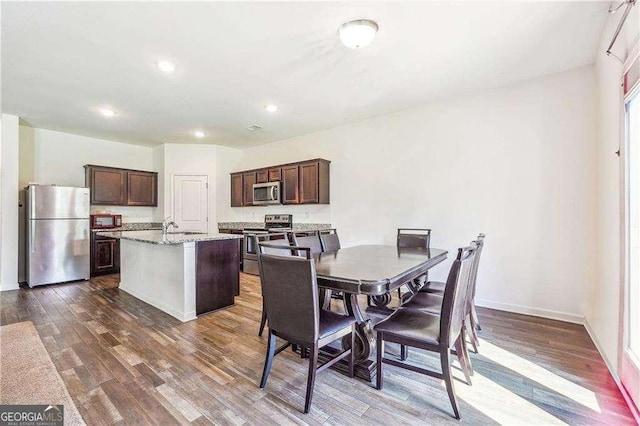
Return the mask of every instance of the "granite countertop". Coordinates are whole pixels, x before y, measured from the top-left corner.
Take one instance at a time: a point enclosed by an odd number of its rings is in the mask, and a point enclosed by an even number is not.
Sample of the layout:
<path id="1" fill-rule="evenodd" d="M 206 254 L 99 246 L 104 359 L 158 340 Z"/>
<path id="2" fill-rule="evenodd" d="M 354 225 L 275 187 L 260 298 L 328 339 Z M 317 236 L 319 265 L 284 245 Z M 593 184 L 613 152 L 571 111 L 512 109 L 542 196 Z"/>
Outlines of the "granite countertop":
<path id="1" fill-rule="evenodd" d="M 101 229 L 92 229 L 91 232 L 106 232 L 129 231 L 154 230 L 162 230 L 162 223 L 145 222 L 143 223 L 124 223 L 121 227 L 117 228 Z"/>
<path id="2" fill-rule="evenodd" d="M 161 230 L 143 230 L 139 231 L 99 231 L 98 235 L 108 237 L 143 242 L 153 244 L 160 244 L 175 245 L 193 242 L 238 239 L 244 238 L 240 235 L 212 233 L 167 233 L 164 237 Z"/>
<path id="3" fill-rule="evenodd" d="M 218 229 L 222 229 L 241 230 L 245 228 L 265 228 L 265 222 L 218 222 Z M 321 230 L 332 229 L 331 224 L 307 223 L 294 223 L 292 227 L 292 231 L 308 231 Z"/>

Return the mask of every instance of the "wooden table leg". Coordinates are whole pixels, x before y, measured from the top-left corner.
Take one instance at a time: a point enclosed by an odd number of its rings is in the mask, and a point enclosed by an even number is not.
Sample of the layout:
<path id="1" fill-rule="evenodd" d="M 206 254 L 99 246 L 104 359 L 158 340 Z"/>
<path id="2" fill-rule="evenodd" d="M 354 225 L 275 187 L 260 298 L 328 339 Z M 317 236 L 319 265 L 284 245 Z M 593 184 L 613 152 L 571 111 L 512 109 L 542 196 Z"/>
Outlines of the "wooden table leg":
<path id="1" fill-rule="evenodd" d="M 372 353 L 375 346 L 375 341 L 371 323 L 370 320 L 364 318 L 357 301 L 357 294 L 350 294 L 345 299 L 345 306 L 349 315 L 355 317 L 357 322 L 356 329 L 354 355 L 357 363 L 361 363 L 368 360 Z M 349 347 L 351 343 L 350 339 L 346 338 L 343 341 L 343 348 Z"/>
<path id="2" fill-rule="evenodd" d="M 381 308 L 386 308 L 389 303 L 391 302 L 392 298 L 391 294 L 389 293 L 384 293 L 386 294 L 370 296 L 373 303 L 376 307 Z"/>
<path id="3" fill-rule="evenodd" d="M 357 321 L 354 339 L 355 345 L 354 350 L 355 364 L 355 376 L 371 382 L 375 376 L 375 362 L 369 359 L 375 349 L 375 340 L 370 319 L 365 319 L 357 302 L 357 295 L 345 293 L 344 296 L 345 307 L 348 314 L 356 318 Z M 340 350 L 336 348 L 329 347 L 325 347 L 321 354 L 321 358 L 325 355 L 335 356 Z M 342 350 L 351 347 L 351 340 L 350 336 L 346 336 L 341 340 Z M 347 372 L 347 363 L 341 361 L 332 367 L 342 371 Z M 327 361 L 328 359 L 322 361 Z"/>
<path id="4" fill-rule="evenodd" d="M 358 303 L 356 294 L 345 293 L 344 301 L 347 314 L 356 318 L 356 330 L 354 338 L 355 346 L 354 350 L 355 364 L 355 373 L 356 377 L 372 382 L 375 378 L 376 370 L 375 352 L 376 348 L 375 335 L 373 331 L 373 323 L 371 319 L 365 317 Z M 341 349 L 334 346 L 327 346 L 321 350 L 320 355 L 321 362 L 327 362 L 343 350 L 351 347 L 351 340 L 350 336 L 345 336 L 341 341 Z M 346 374 L 348 371 L 348 366 L 346 360 L 342 360 L 332 367 Z M 366 312 L 370 312 L 372 308 L 368 308 Z M 387 308 L 390 312 L 386 313 L 394 312 L 391 309 Z M 377 317 L 380 315 L 373 314 Z"/>
<path id="5" fill-rule="evenodd" d="M 373 304 L 374 312 L 377 311 L 388 314 L 392 313 L 393 309 L 388 306 L 392 299 L 391 293 L 387 293 L 380 295 L 368 296 Z M 426 280 L 427 274 L 426 274 L 405 283 L 408 290 L 411 295 L 416 294 L 419 290 L 424 284 Z"/>

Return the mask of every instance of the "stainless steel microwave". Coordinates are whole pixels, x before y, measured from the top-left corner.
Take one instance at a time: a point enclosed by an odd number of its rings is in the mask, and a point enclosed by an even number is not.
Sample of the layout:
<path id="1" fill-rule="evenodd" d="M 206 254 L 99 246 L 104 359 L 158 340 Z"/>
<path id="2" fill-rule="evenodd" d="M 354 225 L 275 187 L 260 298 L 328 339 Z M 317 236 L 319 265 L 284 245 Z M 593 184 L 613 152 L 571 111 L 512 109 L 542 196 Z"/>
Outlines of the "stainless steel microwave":
<path id="1" fill-rule="evenodd" d="M 281 197 L 281 182 L 271 182 L 255 184 L 253 186 L 253 205 L 282 204 Z"/>

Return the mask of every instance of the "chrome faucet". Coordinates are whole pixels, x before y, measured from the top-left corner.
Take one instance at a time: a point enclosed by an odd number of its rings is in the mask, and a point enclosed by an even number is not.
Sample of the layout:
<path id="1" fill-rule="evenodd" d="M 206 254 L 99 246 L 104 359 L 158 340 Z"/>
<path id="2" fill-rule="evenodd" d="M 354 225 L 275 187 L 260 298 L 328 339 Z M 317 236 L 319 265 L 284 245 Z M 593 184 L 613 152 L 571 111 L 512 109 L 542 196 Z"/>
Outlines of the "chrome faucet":
<path id="1" fill-rule="evenodd" d="M 171 226 L 173 226 L 175 230 L 176 229 L 180 227 L 173 221 L 169 221 L 169 219 L 172 217 L 170 216 L 166 218 L 165 218 L 163 222 L 162 223 L 162 230 L 163 236 L 166 236 L 168 229 Z"/>

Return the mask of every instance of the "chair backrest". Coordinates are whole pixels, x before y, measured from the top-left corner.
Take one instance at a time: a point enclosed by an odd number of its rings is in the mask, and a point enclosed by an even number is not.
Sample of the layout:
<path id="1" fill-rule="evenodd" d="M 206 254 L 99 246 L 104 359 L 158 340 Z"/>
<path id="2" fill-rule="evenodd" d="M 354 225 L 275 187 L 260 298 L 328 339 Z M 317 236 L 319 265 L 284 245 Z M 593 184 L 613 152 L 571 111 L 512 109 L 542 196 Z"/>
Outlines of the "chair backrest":
<path id="1" fill-rule="evenodd" d="M 476 281 L 478 272 L 480 257 L 483 249 L 485 234 L 481 232 L 473 243 L 475 243 L 477 247 L 471 279 L 470 284 L 470 290 L 469 305 L 470 303 L 469 309 L 471 309 L 471 304 L 475 298 L 476 288 Z"/>
<path id="2" fill-rule="evenodd" d="M 263 252 L 267 254 L 276 254 L 282 256 L 292 256 L 297 254 L 291 250 L 279 250 L 275 248 L 272 248 L 272 246 L 291 246 L 291 243 L 287 234 L 285 233 L 271 233 L 269 234 L 257 234 L 254 236 L 255 240 L 256 251 L 258 254 L 260 249 L 259 247 L 260 243 L 267 242 L 269 243 L 265 248 Z"/>
<path id="3" fill-rule="evenodd" d="M 398 228 L 397 239 L 397 247 L 418 248 L 430 248 L 430 241 L 431 229 L 417 228 Z"/>
<path id="4" fill-rule="evenodd" d="M 455 341 L 460 333 L 465 314 L 467 296 L 467 292 L 477 248 L 476 244 L 458 249 L 458 254 L 450 270 L 446 285 L 442 304 L 440 328 L 440 339 L 442 344 L 448 347 L 452 345 Z"/>
<path id="5" fill-rule="evenodd" d="M 307 247 L 311 249 L 311 254 L 317 254 L 322 252 L 322 245 L 317 231 L 314 235 L 308 236 L 296 236 L 295 233 L 291 233 L 293 245 L 301 247 Z"/>
<path id="6" fill-rule="evenodd" d="M 293 247 L 296 251 L 305 253 L 305 257 L 269 254 L 264 253 L 264 249 L 279 250 L 284 253 L 291 252 L 286 246 L 276 245 L 268 242 L 259 244 L 259 263 L 262 285 L 263 297 L 270 330 L 275 334 L 293 343 L 303 344 L 317 341 L 319 333 L 319 290 L 317 284 L 315 265 L 309 248 L 301 247 Z"/>
<path id="7" fill-rule="evenodd" d="M 320 231 L 320 237 L 322 245 L 323 252 L 337 252 L 341 247 L 339 238 L 336 229 L 331 229 L 325 230 Z"/>

